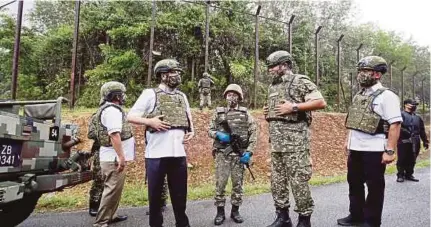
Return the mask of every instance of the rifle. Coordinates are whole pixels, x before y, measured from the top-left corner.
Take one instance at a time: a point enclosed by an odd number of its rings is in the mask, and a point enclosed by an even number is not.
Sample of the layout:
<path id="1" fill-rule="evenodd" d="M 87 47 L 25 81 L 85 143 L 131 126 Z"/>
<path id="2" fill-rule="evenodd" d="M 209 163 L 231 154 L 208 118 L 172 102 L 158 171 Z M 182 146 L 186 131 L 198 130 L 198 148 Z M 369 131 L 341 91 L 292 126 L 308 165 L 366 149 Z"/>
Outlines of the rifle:
<path id="1" fill-rule="evenodd" d="M 232 153 L 232 152 L 236 153 L 241 157 L 242 157 L 244 152 L 241 151 L 241 139 L 239 135 L 232 132 L 227 120 L 224 120 L 219 123 L 226 132 L 230 134 L 231 140 L 228 147 L 226 148 L 224 153 L 225 153 L 226 156 Z M 247 163 L 243 165 L 248 169 L 253 180 L 255 180 L 255 178 L 250 168 L 249 163 Z"/>

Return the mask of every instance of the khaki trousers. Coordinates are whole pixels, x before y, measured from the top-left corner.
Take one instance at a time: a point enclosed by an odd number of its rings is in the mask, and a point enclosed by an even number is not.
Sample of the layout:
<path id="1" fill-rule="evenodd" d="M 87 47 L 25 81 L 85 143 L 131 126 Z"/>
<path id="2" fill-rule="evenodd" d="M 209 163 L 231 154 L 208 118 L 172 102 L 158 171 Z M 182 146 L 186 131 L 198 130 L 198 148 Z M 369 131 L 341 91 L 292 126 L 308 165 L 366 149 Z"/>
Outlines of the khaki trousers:
<path id="1" fill-rule="evenodd" d="M 104 187 L 103 191 L 100 206 L 96 218 L 96 220 L 93 226 L 107 226 L 109 221 L 116 217 L 116 212 L 118 208 L 125 181 L 126 174 L 124 169 L 120 174 L 117 170 L 117 167 L 114 162 L 100 162 L 101 169 L 102 175 L 104 178 Z"/>

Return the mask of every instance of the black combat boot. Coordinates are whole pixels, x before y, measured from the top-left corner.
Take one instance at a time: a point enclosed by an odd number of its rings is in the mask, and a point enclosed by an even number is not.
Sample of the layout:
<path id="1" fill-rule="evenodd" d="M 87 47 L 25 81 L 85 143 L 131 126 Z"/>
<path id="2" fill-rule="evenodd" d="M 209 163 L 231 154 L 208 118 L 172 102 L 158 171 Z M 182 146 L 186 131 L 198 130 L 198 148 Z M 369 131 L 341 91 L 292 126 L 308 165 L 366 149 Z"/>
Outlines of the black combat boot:
<path id="1" fill-rule="evenodd" d="M 231 219 L 232 218 L 234 222 L 238 223 L 242 223 L 244 221 L 242 217 L 239 212 L 239 206 L 232 205 L 231 215 Z"/>
<path id="2" fill-rule="evenodd" d="M 405 179 L 410 181 L 417 182 L 420 180 L 416 178 L 412 175 L 409 175 L 405 177 Z"/>
<path id="3" fill-rule="evenodd" d="M 100 200 L 98 201 L 94 201 L 90 199 L 89 204 L 89 212 L 90 216 L 91 216 L 95 217 L 97 214 L 100 204 Z"/>
<path id="4" fill-rule="evenodd" d="M 290 217 L 289 218 L 289 213 L 288 208 L 284 208 L 286 209 L 278 209 L 276 210 L 277 216 L 275 220 L 271 225 L 267 226 L 268 227 L 292 227 L 292 223 Z"/>
<path id="5" fill-rule="evenodd" d="M 299 215 L 297 227 L 311 227 L 311 223 L 310 220 L 311 216 Z"/>
<path id="6" fill-rule="evenodd" d="M 214 220 L 214 224 L 216 225 L 220 225 L 224 222 L 225 218 L 225 210 L 224 206 L 218 206 L 217 208 L 217 212 L 216 216 Z"/>
<path id="7" fill-rule="evenodd" d="M 350 213 L 347 217 L 343 218 L 337 220 L 338 225 L 345 226 L 357 226 L 362 225 L 364 221 L 363 218 L 354 217 Z"/>

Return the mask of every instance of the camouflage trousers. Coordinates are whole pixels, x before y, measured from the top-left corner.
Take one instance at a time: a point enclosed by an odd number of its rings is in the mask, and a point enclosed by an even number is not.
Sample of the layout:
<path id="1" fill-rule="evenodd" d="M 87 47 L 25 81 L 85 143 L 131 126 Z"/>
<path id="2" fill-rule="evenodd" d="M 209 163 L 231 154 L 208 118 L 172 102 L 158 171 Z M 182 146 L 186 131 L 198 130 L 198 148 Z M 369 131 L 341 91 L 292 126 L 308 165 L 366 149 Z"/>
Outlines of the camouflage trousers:
<path id="1" fill-rule="evenodd" d="M 92 166 L 93 180 L 91 188 L 89 193 L 90 195 L 90 201 L 96 202 L 100 202 L 102 195 L 104 187 L 104 179 L 101 170 L 99 154 L 100 154 L 99 150 L 95 151 L 94 150 Z"/>
<path id="2" fill-rule="evenodd" d="M 216 152 L 215 157 L 216 179 L 216 185 L 215 206 L 225 206 L 226 199 L 225 198 L 225 189 L 228 182 L 229 176 L 231 177 L 232 187 L 231 200 L 231 204 L 239 207 L 242 203 L 243 189 L 243 184 L 244 166 L 240 162 L 239 156 L 235 155 L 230 155 L 226 156 L 223 152 Z"/>
<path id="3" fill-rule="evenodd" d="M 276 208 L 290 208 L 289 197 L 289 184 L 295 201 L 295 207 L 294 211 L 302 215 L 310 216 L 314 208 L 314 202 L 312 198 L 309 183 L 312 173 L 312 167 L 309 149 L 303 150 L 301 149 L 294 152 L 271 152 L 271 159 L 272 168 L 271 179 L 271 189 Z"/>
<path id="4" fill-rule="evenodd" d="M 205 104 L 206 105 L 208 106 L 206 107 L 211 107 L 211 94 L 204 95 L 203 93 L 200 93 L 200 107 L 203 108 Z"/>

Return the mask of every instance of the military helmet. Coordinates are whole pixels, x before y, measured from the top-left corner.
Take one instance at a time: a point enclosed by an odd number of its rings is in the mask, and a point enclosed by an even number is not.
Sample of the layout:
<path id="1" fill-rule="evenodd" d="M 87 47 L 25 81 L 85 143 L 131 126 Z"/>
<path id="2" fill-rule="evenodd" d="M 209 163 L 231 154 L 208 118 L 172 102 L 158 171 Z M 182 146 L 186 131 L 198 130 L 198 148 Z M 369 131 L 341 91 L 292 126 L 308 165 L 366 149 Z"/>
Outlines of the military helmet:
<path id="1" fill-rule="evenodd" d="M 282 51 L 276 51 L 272 53 L 267 57 L 266 62 L 266 63 L 268 67 L 272 67 L 285 62 L 292 64 L 293 59 L 291 54 L 289 52 L 280 50 Z"/>
<path id="2" fill-rule="evenodd" d="M 239 97 L 240 97 L 240 101 L 243 100 L 243 93 L 241 87 L 237 84 L 229 84 L 225 90 L 223 96 L 226 97 L 227 92 L 232 91 L 238 93 Z"/>
<path id="3" fill-rule="evenodd" d="M 125 93 L 126 91 L 126 87 L 122 83 L 115 81 L 111 81 L 102 85 L 102 86 L 100 90 L 100 100 L 99 104 L 101 105 L 102 104 L 106 101 L 108 101 L 108 96 L 115 93 Z"/>
<path id="4" fill-rule="evenodd" d="M 210 75 L 206 72 L 204 72 L 203 75 L 203 77 L 209 77 Z"/>
<path id="5" fill-rule="evenodd" d="M 177 60 L 173 59 L 163 59 L 156 63 L 154 70 L 155 75 L 158 76 L 160 72 L 161 73 L 165 73 L 171 71 L 178 71 L 183 72 L 182 68 L 181 70 L 180 64 Z"/>
<path id="6" fill-rule="evenodd" d="M 375 71 L 380 72 L 383 74 L 387 72 L 387 70 L 388 66 L 386 60 L 379 56 L 368 56 L 363 58 L 358 62 L 357 67 L 358 70 L 363 69 L 370 69 Z"/>

